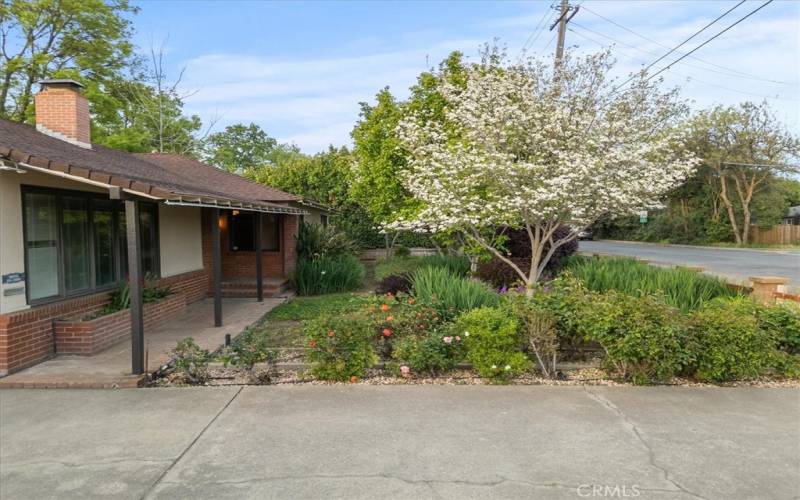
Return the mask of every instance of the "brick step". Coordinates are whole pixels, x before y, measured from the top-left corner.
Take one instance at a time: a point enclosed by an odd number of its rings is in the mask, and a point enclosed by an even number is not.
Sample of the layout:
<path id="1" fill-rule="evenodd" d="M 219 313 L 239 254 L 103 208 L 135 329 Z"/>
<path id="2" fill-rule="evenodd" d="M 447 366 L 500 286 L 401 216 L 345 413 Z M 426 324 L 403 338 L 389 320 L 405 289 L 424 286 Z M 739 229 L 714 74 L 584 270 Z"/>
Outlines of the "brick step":
<path id="1" fill-rule="evenodd" d="M 249 281 L 230 281 L 221 283 L 221 288 L 224 290 L 256 290 L 256 284 L 255 280 Z M 281 288 L 286 286 L 290 283 L 288 279 L 273 279 L 265 279 L 263 282 L 263 286 L 265 290 L 269 288 Z"/>
<path id="2" fill-rule="evenodd" d="M 226 298 L 255 298 L 257 295 L 257 290 L 255 282 L 237 282 L 230 284 L 236 286 L 222 286 L 222 296 Z M 291 290 L 291 286 L 289 280 L 287 280 L 264 282 L 263 292 L 265 297 L 273 297 L 286 295 Z"/>

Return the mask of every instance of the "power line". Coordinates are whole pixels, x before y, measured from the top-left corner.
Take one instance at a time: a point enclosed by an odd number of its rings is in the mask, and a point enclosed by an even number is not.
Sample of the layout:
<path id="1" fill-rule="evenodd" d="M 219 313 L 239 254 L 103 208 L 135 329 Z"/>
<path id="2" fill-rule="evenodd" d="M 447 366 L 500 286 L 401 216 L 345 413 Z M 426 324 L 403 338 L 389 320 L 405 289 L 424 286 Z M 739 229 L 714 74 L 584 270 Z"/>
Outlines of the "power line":
<path id="1" fill-rule="evenodd" d="M 671 54 L 676 50 L 687 43 L 694 38 L 738 7 L 743 4 L 745 0 L 741 0 L 740 2 L 704 26 L 682 42 L 654 61 L 642 70 L 645 73 L 656 64 Z M 635 75 L 631 75 L 627 80 L 618 86 L 619 88 L 624 86 L 635 78 Z"/>
<path id="2" fill-rule="evenodd" d="M 731 29 L 774 1 L 775 0 L 769 0 L 735 22 L 713 36 L 687 53 L 660 70 L 646 79 L 648 81 L 665 71 L 671 68 L 671 66 L 679 62 Z"/>
<path id="3" fill-rule="evenodd" d="M 761 94 L 736 89 L 699 79 L 693 76 L 680 73 L 673 71 L 673 74 L 683 77 L 691 81 L 718 88 L 729 91 L 752 96 L 769 99 L 784 100 L 796 102 L 799 100 L 786 97 L 780 97 Z M 592 42 L 602 47 L 606 46 L 603 43 L 569 27 L 569 30 L 580 37 Z M 632 60 L 642 63 L 647 63 L 643 59 L 633 56 L 618 49 L 615 49 L 615 52 Z M 648 54 L 653 54 L 652 52 L 619 42 L 623 45 Z M 605 37 L 610 39 L 610 37 Z"/>
<path id="4" fill-rule="evenodd" d="M 732 68 L 720 65 L 710 61 L 705 60 L 695 56 L 690 57 L 699 62 L 722 69 L 723 70 L 738 74 L 752 79 L 779 84 L 797 86 L 796 83 L 768 79 Z M 642 39 L 657 45 L 663 48 L 669 49 L 669 46 L 661 43 L 654 39 L 641 34 L 617 22 L 594 11 L 588 7 L 582 6 L 583 9 L 599 18 L 608 22 L 615 26 L 632 34 Z M 679 51 L 678 54 L 684 54 Z"/>
<path id="5" fill-rule="evenodd" d="M 544 14 L 521 48 L 517 58 L 521 58 L 522 54 L 528 47 L 533 45 L 539 37 L 544 30 L 544 28 L 552 17 L 553 17 L 554 13 L 552 10 L 552 4 L 548 7 L 547 7 Z"/>
<path id="6" fill-rule="evenodd" d="M 658 57 L 658 53 L 644 49 L 640 47 L 632 45 L 610 36 L 587 27 L 573 21 L 574 26 L 614 42 L 615 43 L 653 56 Z M 740 75 L 726 71 L 722 71 L 684 62 L 683 64 L 688 67 L 732 77 L 753 80 L 772 82 L 774 81 L 757 77 L 753 77 Z M 645 60 L 643 64 L 647 64 Z M 584 38 L 590 39 L 589 38 L 584 36 Z M 783 83 L 781 82 L 773 82 L 776 83 Z M 577 34 L 578 32 L 572 31 Z"/>

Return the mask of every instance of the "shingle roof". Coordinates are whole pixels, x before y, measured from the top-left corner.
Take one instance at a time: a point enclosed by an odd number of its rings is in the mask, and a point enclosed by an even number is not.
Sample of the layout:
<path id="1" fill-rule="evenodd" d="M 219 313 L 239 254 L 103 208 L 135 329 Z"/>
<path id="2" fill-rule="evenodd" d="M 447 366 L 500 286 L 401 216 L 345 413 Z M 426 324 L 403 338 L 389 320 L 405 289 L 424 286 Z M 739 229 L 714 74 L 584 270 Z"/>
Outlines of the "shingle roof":
<path id="1" fill-rule="evenodd" d="M 178 195 L 213 197 L 249 203 L 256 202 L 261 203 L 294 201 L 302 198 L 251 181 L 179 155 L 146 154 L 142 155 L 122 152 L 94 144 L 90 150 L 41 133 L 32 126 L 0 119 L 0 156 L 31 165 L 124 188 L 159 198 L 168 198 Z"/>
<path id="2" fill-rule="evenodd" d="M 224 186 L 227 191 L 234 192 L 251 200 L 274 202 L 298 201 L 302 198 L 247 179 L 238 175 L 219 169 L 183 155 L 166 153 L 135 153 L 134 156 L 159 166 L 173 174 L 180 176 L 188 176 L 196 182 L 209 186 Z"/>

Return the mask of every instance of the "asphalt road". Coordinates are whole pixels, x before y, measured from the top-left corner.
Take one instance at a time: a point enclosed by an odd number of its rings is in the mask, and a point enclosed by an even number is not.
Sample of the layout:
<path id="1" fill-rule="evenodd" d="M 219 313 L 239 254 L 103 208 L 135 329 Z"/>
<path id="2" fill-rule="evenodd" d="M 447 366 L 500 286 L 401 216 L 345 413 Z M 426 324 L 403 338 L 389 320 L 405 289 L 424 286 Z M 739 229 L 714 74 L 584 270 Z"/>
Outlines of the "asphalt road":
<path id="1" fill-rule="evenodd" d="M 790 278 L 789 287 L 800 287 L 800 251 L 792 250 L 781 251 L 746 249 L 735 249 L 704 247 L 694 247 L 679 245 L 667 245 L 605 241 L 581 241 L 579 247 L 581 251 L 637 257 L 666 264 L 702 266 L 709 272 L 740 282 L 748 281 L 750 276 L 780 276 Z"/>
<path id="2" fill-rule="evenodd" d="M 424 499 L 515 498 L 574 499 L 599 497 L 657 499 L 737 498 L 786 499 L 800 496 L 800 390 L 714 387 L 390 386 L 339 385 L 118 390 L 0 390 L 0 497 L 4 499 L 91 498 L 269 498 Z"/>

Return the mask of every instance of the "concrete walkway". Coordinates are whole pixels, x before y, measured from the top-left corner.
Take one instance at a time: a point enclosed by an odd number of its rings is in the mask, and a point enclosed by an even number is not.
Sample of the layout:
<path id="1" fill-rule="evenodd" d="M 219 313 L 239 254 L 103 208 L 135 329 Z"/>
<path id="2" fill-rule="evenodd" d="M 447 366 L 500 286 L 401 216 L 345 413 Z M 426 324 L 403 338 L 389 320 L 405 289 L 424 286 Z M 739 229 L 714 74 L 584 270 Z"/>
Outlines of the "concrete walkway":
<path id="1" fill-rule="evenodd" d="M 223 343 L 226 333 L 234 337 L 259 320 L 269 311 L 286 299 L 280 298 L 266 298 L 260 303 L 253 299 L 239 299 L 232 298 L 223 300 L 223 327 L 213 327 L 213 299 L 207 299 L 190 304 L 181 315 L 145 333 L 146 358 L 149 372 L 155 371 L 169 361 L 171 351 L 180 340 L 190 336 L 203 348 L 213 351 Z M 22 371 L 0 379 L 0 387 L 35 387 L 39 388 L 80 387 L 90 388 L 107 387 L 135 387 L 143 377 L 131 375 L 131 341 L 127 339 L 93 356 L 61 355 Z"/>
<path id="2" fill-rule="evenodd" d="M 236 498 L 456 499 L 624 497 L 667 499 L 733 498 L 786 499 L 800 496 L 800 391 L 786 389 L 662 387 L 384 386 L 283 386 L 97 391 L 0 391 L 0 499 L 59 498 Z"/>

